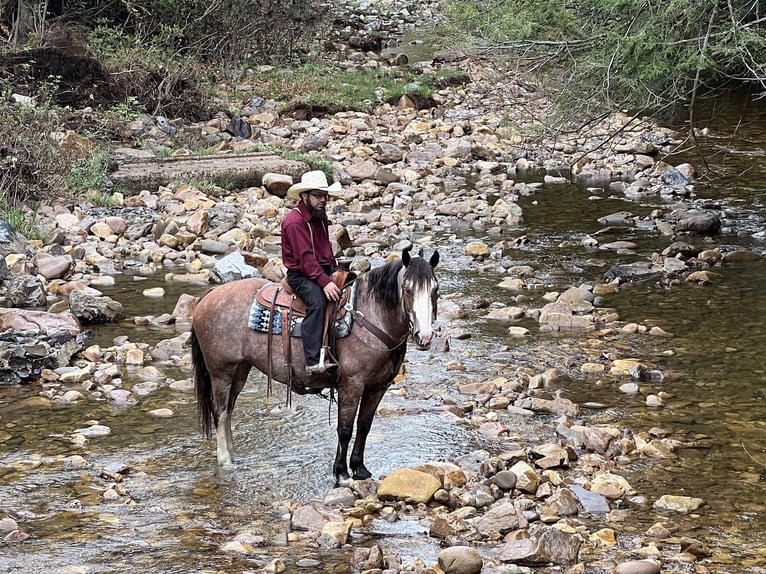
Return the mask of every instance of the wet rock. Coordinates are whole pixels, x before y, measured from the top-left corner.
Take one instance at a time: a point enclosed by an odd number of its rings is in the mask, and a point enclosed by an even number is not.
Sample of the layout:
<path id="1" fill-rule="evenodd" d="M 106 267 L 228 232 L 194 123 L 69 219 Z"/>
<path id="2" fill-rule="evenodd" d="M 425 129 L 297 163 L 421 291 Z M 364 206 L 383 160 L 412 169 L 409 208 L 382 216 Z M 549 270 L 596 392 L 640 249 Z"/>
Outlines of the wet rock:
<path id="1" fill-rule="evenodd" d="M 724 264 L 750 263 L 759 261 L 763 258 L 759 253 L 746 250 L 736 250 L 731 252 L 724 254 L 721 260 Z"/>
<path id="2" fill-rule="evenodd" d="M 604 514 L 610 512 L 610 506 L 607 498 L 604 496 L 586 489 L 579 485 L 571 485 L 570 488 L 571 492 L 576 496 L 583 509 L 586 514 Z"/>
<path id="3" fill-rule="evenodd" d="M 343 522 L 332 521 L 325 524 L 322 528 L 321 533 L 318 539 L 318 543 L 325 548 L 338 548 L 347 543 L 351 529 L 351 523 L 347 521 Z"/>
<path id="4" fill-rule="evenodd" d="M 220 546 L 220 550 L 227 553 L 248 554 L 253 554 L 257 552 L 260 547 L 264 546 L 264 540 L 263 536 L 250 532 L 243 532 L 238 534 L 231 540 L 224 543 Z"/>
<path id="5" fill-rule="evenodd" d="M 479 574 L 483 566 L 483 559 L 477 550 L 468 546 L 454 546 L 440 551 L 437 558 L 438 564 L 442 571 L 446 574 Z"/>
<path id="6" fill-rule="evenodd" d="M 660 565 L 653 561 L 647 560 L 635 560 L 631 561 L 623 562 L 617 565 L 613 571 L 614 574 L 660 574 L 661 570 Z"/>
<path id="7" fill-rule="evenodd" d="M 351 564 L 354 569 L 363 572 L 382 568 L 384 564 L 383 552 L 378 544 L 374 544 L 369 547 L 355 548 L 354 550 Z"/>
<path id="8" fill-rule="evenodd" d="M 73 315 L 84 324 L 94 324 L 110 322 L 123 317 L 123 308 L 122 304 L 106 296 L 95 296 L 76 290 L 69 295 L 69 306 Z"/>
<path id="9" fill-rule="evenodd" d="M 690 232 L 705 235 L 714 235 L 719 233 L 721 228 L 721 221 L 717 214 L 710 212 L 688 212 L 681 217 L 675 226 L 675 232 Z"/>
<path id="10" fill-rule="evenodd" d="M 563 302 L 556 302 L 545 305 L 541 310 L 538 320 L 541 331 L 551 332 L 566 331 L 587 331 L 595 329 L 595 321 L 593 316 L 589 315 L 575 315 L 570 305 Z"/>
<path id="11" fill-rule="evenodd" d="M 100 437 L 107 436 L 111 434 L 111 428 L 107 426 L 98 424 L 93 424 L 89 426 L 78 429 L 72 432 L 82 435 L 87 438 Z"/>
<path id="12" fill-rule="evenodd" d="M 332 521 L 343 521 L 339 514 L 331 511 L 319 509 L 311 505 L 305 505 L 296 508 L 291 517 L 291 528 L 295 530 L 311 530 L 321 532 L 325 525 Z"/>
<path id="13" fill-rule="evenodd" d="M 635 492 L 626 479 L 618 475 L 607 472 L 598 475 L 591 481 L 591 491 L 595 493 L 600 494 L 609 499 L 615 500 L 635 493 Z"/>
<path id="14" fill-rule="evenodd" d="M 441 486 L 441 482 L 431 475 L 420 471 L 405 468 L 396 470 L 382 480 L 378 489 L 378 497 L 382 500 L 400 500 L 413 503 L 427 503 Z"/>
<path id="15" fill-rule="evenodd" d="M 653 507 L 659 510 L 666 510 L 684 513 L 692 512 L 698 509 L 706 503 L 702 498 L 674 495 L 663 495 L 653 503 Z"/>

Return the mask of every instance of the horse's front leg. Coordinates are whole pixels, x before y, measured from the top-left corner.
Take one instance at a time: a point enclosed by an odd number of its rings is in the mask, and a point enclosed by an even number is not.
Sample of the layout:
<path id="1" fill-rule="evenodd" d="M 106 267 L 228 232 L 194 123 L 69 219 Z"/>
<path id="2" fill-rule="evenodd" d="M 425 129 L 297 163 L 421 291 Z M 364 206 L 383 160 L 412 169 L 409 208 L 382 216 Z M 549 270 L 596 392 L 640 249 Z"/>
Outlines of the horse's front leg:
<path id="1" fill-rule="evenodd" d="M 340 416 L 339 415 L 338 432 L 337 430 L 338 442 L 333 468 L 333 473 L 336 480 L 336 486 L 343 486 L 348 484 L 350 477 L 347 465 L 348 448 L 353 431 L 353 418 L 351 423 L 344 425 L 341 424 Z"/>
<path id="2" fill-rule="evenodd" d="M 364 463 L 364 453 L 366 446 L 366 441 L 371 429 L 372 423 L 378 407 L 386 390 L 387 386 L 382 386 L 378 391 L 363 396 L 361 402 L 357 419 L 356 436 L 350 458 L 349 465 L 355 480 L 362 480 L 370 478 L 372 474 L 366 467 Z"/>

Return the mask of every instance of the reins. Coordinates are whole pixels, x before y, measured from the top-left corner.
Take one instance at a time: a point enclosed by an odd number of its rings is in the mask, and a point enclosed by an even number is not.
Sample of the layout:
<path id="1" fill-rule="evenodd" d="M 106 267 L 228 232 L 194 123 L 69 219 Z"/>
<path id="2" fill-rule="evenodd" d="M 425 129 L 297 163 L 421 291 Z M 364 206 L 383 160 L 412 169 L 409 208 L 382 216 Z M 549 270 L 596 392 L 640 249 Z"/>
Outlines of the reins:
<path id="1" fill-rule="evenodd" d="M 383 352 L 393 352 L 402 346 L 406 341 L 410 333 L 405 334 L 401 340 L 397 343 L 392 337 L 374 324 L 367 320 L 363 313 L 355 309 L 354 310 L 355 320 L 388 347 L 384 349 L 376 349 L 362 341 L 352 330 L 351 334 L 355 336 L 364 346 L 372 350 Z"/>

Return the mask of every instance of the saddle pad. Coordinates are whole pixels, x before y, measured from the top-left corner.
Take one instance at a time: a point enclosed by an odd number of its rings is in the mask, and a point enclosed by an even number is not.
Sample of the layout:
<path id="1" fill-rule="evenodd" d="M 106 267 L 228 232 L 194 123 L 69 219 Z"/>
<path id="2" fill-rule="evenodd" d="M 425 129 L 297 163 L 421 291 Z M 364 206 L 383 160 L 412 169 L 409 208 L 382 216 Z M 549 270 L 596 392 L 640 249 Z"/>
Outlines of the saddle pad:
<path id="1" fill-rule="evenodd" d="M 250 310 L 248 321 L 248 327 L 259 332 L 268 332 L 270 319 L 272 314 L 271 309 L 260 305 L 256 299 L 254 299 Z M 272 334 L 281 334 L 283 330 L 283 318 L 281 313 L 277 310 L 274 315 L 272 326 Z M 290 332 L 295 332 L 296 325 L 300 323 L 302 319 L 294 317 L 291 319 Z"/>

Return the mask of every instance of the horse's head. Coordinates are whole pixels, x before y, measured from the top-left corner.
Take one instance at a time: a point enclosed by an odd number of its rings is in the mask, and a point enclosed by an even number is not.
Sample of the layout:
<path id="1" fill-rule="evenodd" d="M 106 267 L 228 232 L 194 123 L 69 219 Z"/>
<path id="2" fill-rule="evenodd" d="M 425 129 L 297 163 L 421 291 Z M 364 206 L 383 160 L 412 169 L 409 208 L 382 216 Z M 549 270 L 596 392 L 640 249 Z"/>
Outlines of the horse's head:
<path id="1" fill-rule="evenodd" d="M 434 334 L 431 324 L 435 321 L 437 311 L 438 285 L 434 270 L 439 260 L 439 252 L 435 250 L 428 262 L 421 257 L 410 256 L 409 247 L 402 252 L 403 269 L 402 292 L 402 304 L 408 319 L 410 333 L 415 344 L 419 350 L 427 350 L 432 342 Z"/>

